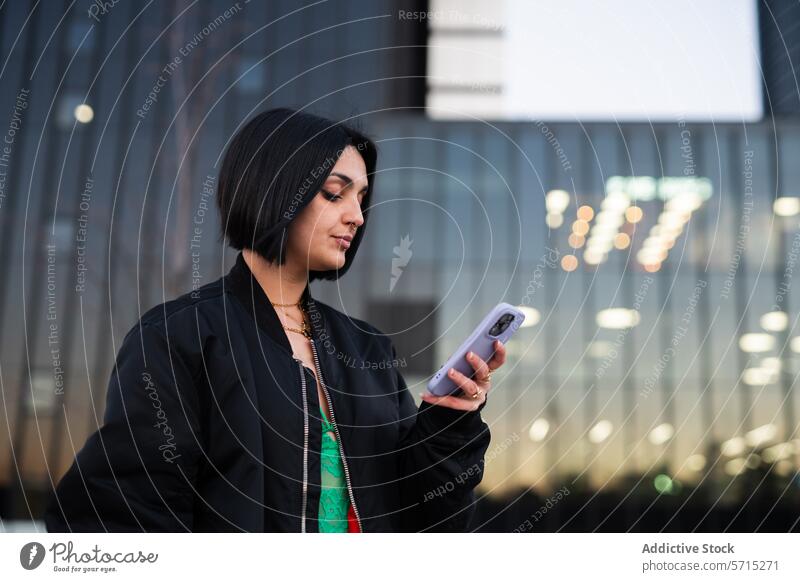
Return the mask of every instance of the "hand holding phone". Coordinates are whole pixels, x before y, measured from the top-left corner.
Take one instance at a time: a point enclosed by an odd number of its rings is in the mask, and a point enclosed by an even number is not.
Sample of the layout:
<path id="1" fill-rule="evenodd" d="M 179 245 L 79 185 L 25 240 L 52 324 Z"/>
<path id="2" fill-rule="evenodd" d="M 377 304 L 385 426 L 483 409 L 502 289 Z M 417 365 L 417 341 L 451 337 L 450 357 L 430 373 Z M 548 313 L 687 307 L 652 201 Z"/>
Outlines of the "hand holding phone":
<path id="1" fill-rule="evenodd" d="M 518 309 L 507 303 L 501 303 L 494 307 L 447 361 L 430 380 L 427 387 L 429 392 L 437 396 L 445 396 L 456 392 L 459 388 L 447 374 L 450 368 L 454 368 L 469 378 L 474 375 L 474 370 L 466 359 L 466 354 L 471 351 L 488 363 L 494 352 L 493 344 L 496 339 L 505 344 L 520 327 L 525 318 L 524 314 Z"/>

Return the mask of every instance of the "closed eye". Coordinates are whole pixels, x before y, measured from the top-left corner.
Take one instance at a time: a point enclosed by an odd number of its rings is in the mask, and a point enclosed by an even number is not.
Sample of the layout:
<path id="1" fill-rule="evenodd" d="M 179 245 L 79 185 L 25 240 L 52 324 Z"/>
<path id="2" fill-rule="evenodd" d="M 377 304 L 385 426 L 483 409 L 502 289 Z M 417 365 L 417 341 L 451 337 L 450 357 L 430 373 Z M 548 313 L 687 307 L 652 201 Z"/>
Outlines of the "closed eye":
<path id="1" fill-rule="evenodd" d="M 321 191 L 329 201 L 335 202 L 343 198 L 341 195 L 335 194 L 325 189 L 321 189 Z M 366 197 L 367 190 L 365 188 L 359 195 L 359 203 L 363 208 L 364 201 Z"/>
<path id="2" fill-rule="evenodd" d="M 321 189 L 321 190 L 329 200 L 334 201 L 335 201 L 342 198 L 342 196 L 335 194 L 332 193 L 324 189 Z"/>

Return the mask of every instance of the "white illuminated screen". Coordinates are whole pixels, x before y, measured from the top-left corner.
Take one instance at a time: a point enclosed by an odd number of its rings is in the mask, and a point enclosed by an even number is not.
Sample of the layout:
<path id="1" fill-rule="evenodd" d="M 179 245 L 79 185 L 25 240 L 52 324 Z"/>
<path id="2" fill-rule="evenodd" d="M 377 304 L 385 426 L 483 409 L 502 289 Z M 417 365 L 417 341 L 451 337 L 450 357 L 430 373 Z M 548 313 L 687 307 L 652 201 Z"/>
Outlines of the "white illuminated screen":
<path id="1" fill-rule="evenodd" d="M 506 0 L 504 105 L 509 117 L 569 120 L 674 120 L 678 117 L 699 120 L 754 120 L 762 117 L 762 107 L 756 6 L 754 0 L 672 0 L 668 2 L 608 0 L 596 3 L 577 0 L 541 1 Z"/>
<path id="2" fill-rule="evenodd" d="M 454 119 L 460 116 L 519 120 L 596 121 L 753 121 L 763 117 L 756 0 L 606 0 L 600 3 L 581 0 L 500 0 L 490 3 L 435 0 L 431 4 L 451 20 L 430 21 L 428 115 Z M 466 30 L 447 30 L 448 26 Z"/>

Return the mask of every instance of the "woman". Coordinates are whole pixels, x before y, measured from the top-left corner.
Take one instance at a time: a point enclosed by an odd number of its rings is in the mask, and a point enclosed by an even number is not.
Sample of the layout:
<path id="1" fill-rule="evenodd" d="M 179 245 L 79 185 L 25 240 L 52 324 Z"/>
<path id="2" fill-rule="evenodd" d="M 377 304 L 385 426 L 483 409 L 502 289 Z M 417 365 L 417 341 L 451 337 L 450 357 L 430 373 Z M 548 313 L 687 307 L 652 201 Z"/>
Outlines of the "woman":
<path id="1" fill-rule="evenodd" d="M 454 370 L 460 393 L 439 398 L 426 392 L 418 409 L 397 367 L 393 343 L 376 328 L 313 299 L 308 283 L 316 279 L 336 280 L 349 269 L 364 234 L 374 182 L 377 153 L 374 143 L 350 126 L 282 107 L 258 115 L 237 133 L 226 152 L 218 182 L 217 200 L 226 242 L 241 251 L 231 271 L 219 280 L 148 311 L 124 338 L 109 385 L 103 427 L 91 435 L 52 495 L 45 517 L 48 531 L 227 531 L 314 532 L 465 531 L 474 511 L 474 488 L 480 481 L 491 433 L 479 415 L 490 389 L 490 373 L 506 360 L 502 343 L 489 363 L 474 359 L 474 381 Z"/>

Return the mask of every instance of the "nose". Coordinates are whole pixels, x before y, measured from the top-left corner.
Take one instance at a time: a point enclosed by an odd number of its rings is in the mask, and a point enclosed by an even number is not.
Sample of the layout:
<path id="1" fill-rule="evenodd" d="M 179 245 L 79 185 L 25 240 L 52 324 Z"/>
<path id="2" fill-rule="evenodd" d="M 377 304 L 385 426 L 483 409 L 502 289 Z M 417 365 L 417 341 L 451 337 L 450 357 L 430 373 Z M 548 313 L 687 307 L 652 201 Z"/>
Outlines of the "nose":
<path id="1" fill-rule="evenodd" d="M 347 206 L 347 210 L 343 214 L 342 218 L 346 225 L 352 224 L 356 226 L 356 228 L 360 227 L 364 222 L 361 206 L 356 199 Z"/>

